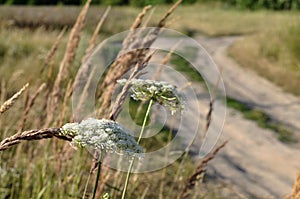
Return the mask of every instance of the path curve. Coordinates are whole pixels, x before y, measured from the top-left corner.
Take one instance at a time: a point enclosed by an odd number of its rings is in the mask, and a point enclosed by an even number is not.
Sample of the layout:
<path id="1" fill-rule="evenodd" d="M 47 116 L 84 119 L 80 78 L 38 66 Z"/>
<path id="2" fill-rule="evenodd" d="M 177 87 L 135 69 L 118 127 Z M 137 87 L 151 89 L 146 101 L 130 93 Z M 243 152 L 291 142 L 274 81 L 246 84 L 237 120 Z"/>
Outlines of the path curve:
<path id="1" fill-rule="evenodd" d="M 229 140 L 228 144 L 209 165 L 208 174 L 218 177 L 231 184 L 240 192 L 244 194 L 248 197 L 251 196 L 255 198 L 281 198 L 290 193 L 295 177 L 300 168 L 300 149 L 295 146 L 286 145 L 278 141 L 275 134 L 269 130 L 259 128 L 254 122 L 244 119 L 240 112 L 228 108 L 228 111 L 222 135 L 222 140 Z M 223 67 L 223 78 L 225 85 L 227 95 L 247 103 L 264 111 L 270 115 L 273 119 L 285 124 L 289 127 L 293 129 L 295 134 L 299 134 L 300 130 L 300 99 L 290 94 L 283 91 L 277 86 L 265 79 L 259 76 L 253 71 L 240 67 L 233 59 L 227 56 L 227 49 L 239 37 L 231 37 L 209 38 L 199 36 L 195 39 L 205 47 L 219 67 Z"/>

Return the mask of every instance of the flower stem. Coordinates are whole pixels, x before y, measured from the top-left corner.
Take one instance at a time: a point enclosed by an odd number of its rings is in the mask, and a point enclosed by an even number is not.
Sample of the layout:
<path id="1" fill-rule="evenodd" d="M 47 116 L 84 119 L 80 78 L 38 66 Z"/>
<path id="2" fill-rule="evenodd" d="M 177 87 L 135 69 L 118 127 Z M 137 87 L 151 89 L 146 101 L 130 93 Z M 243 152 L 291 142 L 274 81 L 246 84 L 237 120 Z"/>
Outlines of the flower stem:
<path id="1" fill-rule="evenodd" d="M 150 100 L 143 122 L 142 127 L 137 143 L 139 144 L 140 141 L 143 135 L 145 128 L 147 119 L 151 109 L 153 102 L 153 100 Z M 127 173 L 124 187 L 122 195 L 122 199 L 125 199 L 126 192 L 130 176 L 131 172 L 134 162 L 134 158 L 132 158 L 130 162 L 130 163 Z"/>
<path id="2" fill-rule="evenodd" d="M 101 167 L 102 155 L 101 151 L 99 156 L 98 163 L 98 168 L 97 175 L 96 179 L 93 193 L 92 198 L 93 199 L 95 199 L 97 189 L 98 185 L 99 177 L 100 179 Z"/>
<path id="3" fill-rule="evenodd" d="M 85 199 L 85 197 L 87 190 L 88 185 L 90 180 L 91 174 L 91 173 L 90 171 L 88 177 L 85 187 L 84 192 L 82 198 L 83 199 Z"/>
<path id="4" fill-rule="evenodd" d="M 141 131 L 137 142 L 139 144 L 141 139 L 143 135 L 147 120 L 149 114 L 153 103 L 153 100 L 151 99 L 148 105 L 148 107 L 144 118 Z"/>

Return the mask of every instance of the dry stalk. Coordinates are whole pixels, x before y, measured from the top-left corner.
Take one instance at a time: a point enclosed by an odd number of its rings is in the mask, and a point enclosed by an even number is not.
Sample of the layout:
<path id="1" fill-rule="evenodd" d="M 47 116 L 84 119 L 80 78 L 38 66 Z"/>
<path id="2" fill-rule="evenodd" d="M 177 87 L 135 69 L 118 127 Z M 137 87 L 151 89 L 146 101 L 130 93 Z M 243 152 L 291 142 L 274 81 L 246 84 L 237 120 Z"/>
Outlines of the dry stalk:
<path id="1" fill-rule="evenodd" d="M 205 157 L 200 163 L 193 173 L 188 179 L 183 190 L 182 191 L 179 198 L 187 198 L 189 195 L 188 190 L 192 190 L 197 182 L 197 181 L 201 180 L 201 176 L 203 176 L 205 172 L 208 162 L 212 160 L 215 156 L 228 142 L 229 141 L 226 141 L 216 148 Z"/>
<path id="2" fill-rule="evenodd" d="M 63 103 L 61 114 L 59 125 L 60 126 L 61 126 L 63 125 L 63 121 L 65 117 L 66 107 L 67 109 L 67 103 L 71 96 L 73 91 L 72 86 L 72 81 L 71 79 L 68 83 L 64 98 Z"/>
<path id="3" fill-rule="evenodd" d="M 154 34 L 149 34 L 145 41 L 135 37 L 136 31 L 132 31 L 123 42 L 123 47 L 121 51 L 128 50 L 130 49 L 129 45 L 141 48 L 143 50 L 134 50 L 124 54 L 119 57 L 110 67 L 107 74 L 104 79 L 101 85 L 100 91 L 101 95 L 99 97 L 100 107 L 98 111 L 98 117 L 108 117 L 112 119 L 116 119 L 120 112 L 122 103 L 123 103 L 129 88 L 129 86 L 124 86 L 122 91 L 118 97 L 117 101 L 111 112 L 110 105 L 111 97 L 117 80 L 121 78 L 127 71 L 129 71 L 132 65 L 135 65 L 135 68 L 137 68 L 142 65 L 144 59 L 148 63 L 152 55 L 145 58 L 150 46 L 154 42 L 158 35 L 160 30 L 163 26 L 167 18 L 175 9 L 179 4 L 182 1 L 180 0 L 172 7 L 159 23 Z M 145 7 L 141 14 L 137 18 L 130 29 L 134 30 L 140 26 L 143 18 L 150 7 Z M 138 36 L 141 32 L 137 32 Z M 138 69 L 133 71 L 139 71 Z"/>
<path id="4" fill-rule="evenodd" d="M 152 10 L 151 8 L 151 13 L 150 11 L 149 15 L 145 21 L 143 25 L 143 28 L 146 28 L 148 25 L 150 21 L 151 20 L 154 13 L 156 9 L 155 6 Z"/>
<path id="5" fill-rule="evenodd" d="M 28 114 L 30 110 L 34 104 L 36 99 L 41 92 L 46 88 L 46 83 L 43 83 L 33 95 L 28 101 L 24 112 L 23 111 L 23 115 L 20 123 L 18 132 L 21 132 L 23 130 L 25 123 L 27 119 Z"/>
<path id="6" fill-rule="evenodd" d="M 122 105 L 124 102 L 126 98 L 128 92 L 130 88 L 130 83 L 133 79 L 137 78 L 140 74 L 141 70 L 145 68 L 148 64 L 153 55 L 154 55 L 155 51 L 154 51 L 148 55 L 145 59 L 143 63 L 139 64 L 140 63 L 137 63 L 133 71 L 124 86 L 121 92 L 118 96 L 112 111 L 109 118 L 113 120 L 115 120 L 118 116 L 122 109 Z"/>
<path id="7" fill-rule="evenodd" d="M 216 84 L 215 83 L 214 87 L 210 100 L 209 105 L 209 109 L 206 115 L 206 123 L 204 128 L 204 132 L 207 133 L 208 130 L 210 125 L 211 125 L 212 117 L 213 107 L 215 100 L 218 87 L 221 79 L 222 73 L 222 69 L 221 67 Z M 175 182 L 178 182 L 179 174 L 179 173 L 183 167 L 184 161 L 187 156 L 188 155 L 193 144 L 196 138 L 196 135 L 190 142 L 186 148 L 184 154 L 182 161 L 180 163 L 179 167 L 175 176 Z M 189 84 L 190 83 L 186 84 L 189 85 Z"/>
<path id="8" fill-rule="evenodd" d="M 149 48 L 151 45 L 157 38 L 162 28 L 166 27 L 166 23 L 168 18 L 175 10 L 180 4 L 182 1 L 183 0 L 178 0 L 167 12 L 161 19 L 154 30 L 153 30 L 147 35 L 143 41 L 142 47 L 143 46 L 145 48 Z"/>
<path id="9" fill-rule="evenodd" d="M 221 80 L 222 74 L 222 68 L 220 68 L 220 73 L 219 73 L 217 81 L 214 86 L 210 100 L 209 105 L 209 109 L 206 115 L 206 122 L 204 130 L 204 131 L 206 134 L 208 130 L 210 125 L 211 125 L 212 118 L 213 106 L 215 101 L 218 88 L 219 85 Z M 185 156 L 189 153 L 190 149 L 194 142 L 196 138 L 195 136 L 188 145 L 185 152 Z M 202 138 L 201 136 L 200 139 Z"/>
<path id="10" fill-rule="evenodd" d="M 111 95 L 112 93 L 117 80 L 121 78 L 131 67 L 131 66 L 136 64 L 137 63 L 136 58 L 139 53 L 140 50 L 135 50 L 125 53 L 124 52 L 128 50 L 131 43 L 136 42 L 137 38 L 136 37 L 136 33 L 135 29 L 139 28 L 145 15 L 151 7 L 152 6 L 146 6 L 143 10 L 137 17 L 130 29 L 131 31 L 124 40 L 123 42 L 123 46 L 120 54 L 122 54 L 116 60 L 110 67 L 101 85 L 100 91 L 101 95 L 100 97 L 99 95 L 99 101 L 101 105 L 98 111 L 98 116 L 101 117 L 108 117 L 111 111 L 110 109 L 110 105 Z"/>
<path id="11" fill-rule="evenodd" d="M 77 110 L 80 111 L 81 108 L 88 94 L 88 90 L 93 77 L 94 72 L 96 69 L 96 67 L 93 67 L 93 71 L 91 71 L 92 66 L 91 65 L 88 59 L 88 58 L 92 52 L 95 46 L 97 37 L 101 28 L 111 9 L 110 5 L 104 13 L 101 18 L 97 26 L 89 43 L 89 47 L 88 47 L 82 60 L 82 65 L 79 70 L 77 76 L 78 77 L 74 83 L 74 88 L 78 88 L 79 84 L 80 86 L 84 80 L 88 79 L 84 86 L 83 91 L 78 104 Z"/>
<path id="12" fill-rule="evenodd" d="M 158 79 L 162 72 L 163 68 L 163 66 L 167 64 L 170 61 L 171 57 L 175 50 L 179 45 L 182 41 L 181 40 L 177 42 L 163 59 L 161 62 L 159 67 L 153 77 L 154 80 L 158 80 Z"/>
<path id="13" fill-rule="evenodd" d="M 158 27 L 164 27 L 167 19 L 175 10 L 180 4 L 182 1 L 183 0 L 178 0 L 168 11 L 160 21 L 158 25 Z"/>
<path id="14" fill-rule="evenodd" d="M 130 29 L 130 31 L 126 38 L 124 39 L 123 44 L 123 50 L 124 50 L 128 49 L 129 45 L 133 42 L 135 42 L 135 35 L 136 31 L 135 30 L 141 26 L 143 19 L 146 14 L 151 8 L 151 6 L 149 5 L 145 7 L 144 8 L 140 14 L 139 12 L 139 14 L 136 18 Z"/>
<path id="15" fill-rule="evenodd" d="M 209 105 L 209 110 L 206 116 L 206 121 L 205 132 L 207 132 L 211 123 L 212 119 L 213 105 L 215 101 L 218 88 L 219 84 L 221 80 L 222 74 L 222 68 L 220 68 L 220 73 L 219 73 L 217 81 L 215 85 L 214 86 L 214 87 L 211 97 Z"/>
<path id="16" fill-rule="evenodd" d="M 159 34 L 161 29 L 164 25 L 167 19 L 175 9 L 181 2 L 180 0 L 174 4 L 158 23 L 157 27 L 146 36 L 145 39 L 139 38 L 141 31 L 135 31 L 129 34 L 129 35 L 124 41 L 124 47 L 121 51 L 133 49 L 139 48 L 139 50 L 134 50 L 127 53 L 123 54 L 113 63 L 104 79 L 103 83 L 101 85 L 100 91 L 101 95 L 99 101 L 101 105 L 98 111 L 98 115 L 101 117 L 106 117 L 110 112 L 110 106 L 111 96 L 115 85 L 117 80 L 121 78 L 131 67 L 132 65 L 136 65 L 136 63 L 142 63 L 145 57 L 149 50 L 149 48 L 156 39 Z M 137 22 L 133 24 L 132 28 L 136 28 L 140 26 L 141 22 L 140 18 L 144 17 L 143 12 L 151 8 L 145 7 L 142 13 L 138 17 Z"/>
<path id="17" fill-rule="evenodd" d="M 85 22 L 86 15 L 89 8 L 89 7 L 91 0 L 87 0 L 87 1 L 81 11 L 71 31 L 67 45 L 67 46 L 64 58 L 65 65 L 63 68 L 63 72 L 67 71 L 67 70 L 69 66 L 73 61 L 75 57 L 76 52 L 81 36 L 81 35 Z"/>
<path id="18" fill-rule="evenodd" d="M 1 84 L 0 100 L 0 103 L 4 103 L 6 96 L 6 83 L 4 79 L 2 79 Z"/>
<path id="19" fill-rule="evenodd" d="M 97 37 L 101 28 L 109 13 L 111 9 L 111 6 L 109 6 L 105 11 L 97 25 L 92 37 L 89 43 L 89 47 L 86 50 L 84 57 L 82 59 L 81 63 L 83 64 L 87 59 L 90 54 L 94 48 L 95 46 Z"/>
<path id="20" fill-rule="evenodd" d="M 101 91 L 110 83 L 114 76 L 115 75 L 110 73 L 117 73 L 113 70 L 118 67 L 118 68 L 124 65 L 128 67 L 127 65 L 131 64 L 130 60 L 134 59 L 132 58 L 134 57 L 132 52 L 130 53 L 122 53 L 123 52 L 127 50 L 128 50 L 129 44 L 136 41 L 133 39 L 136 32 L 135 30 L 140 27 L 141 24 L 144 17 L 148 11 L 151 7 L 152 6 L 146 6 L 142 11 L 137 17 L 135 20 L 135 21 L 130 28 L 131 31 L 129 33 L 124 40 L 122 45 L 123 45 L 121 52 L 121 55 L 110 67 L 106 77 L 101 85 Z"/>
<path id="21" fill-rule="evenodd" d="M 50 108 L 49 112 L 47 114 L 47 120 L 46 122 L 47 126 L 52 122 L 54 115 L 55 112 L 59 103 L 60 95 L 60 85 L 62 81 L 66 75 L 68 70 L 68 68 L 73 60 L 74 60 L 77 48 L 81 37 L 81 33 L 84 26 L 85 19 L 91 0 L 87 0 L 76 21 L 71 31 L 64 56 L 64 57 L 60 64 L 59 71 L 56 78 L 54 85 L 53 91 L 51 95 L 51 100 L 49 104 Z"/>
<path id="22" fill-rule="evenodd" d="M 59 128 L 45 128 L 47 129 L 31 130 L 27 131 L 17 134 L 14 135 L 1 141 L 0 144 L 0 151 L 3 151 L 8 149 L 14 145 L 16 145 L 26 140 L 27 141 L 38 140 L 51 138 L 55 137 L 66 141 L 71 141 L 72 139 L 71 137 L 63 136 L 61 134 L 61 129 Z"/>
<path id="23" fill-rule="evenodd" d="M 292 192 L 293 193 L 289 196 L 284 198 L 287 199 L 299 199 L 300 197 L 300 172 L 299 172 L 296 180 L 295 181 Z"/>
<path id="24" fill-rule="evenodd" d="M 80 96 L 78 104 L 76 108 L 75 113 L 81 113 L 83 106 L 86 101 L 86 100 L 88 97 L 89 93 L 88 91 L 92 83 L 93 78 L 96 70 L 96 67 L 93 67 L 92 71 L 90 71 L 90 73 L 82 91 L 81 95 Z M 76 89 L 78 85 L 76 85 L 80 80 L 75 83 L 74 84 L 74 88 Z M 89 63 L 85 63 L 85 65 L 89 65 Z M 89 68 L 91 67 L 87 67 Z M 87 69 L 89 70 L 91 69 Z"/>
<path id="25" fill-rule="evenodd" d="M 55 41 L 47 55 L 44 62 L 44 66 L 42 68 L 41 72 L 42 74 L 46 67 L 48 67 L 51 63 L 53 58 L 57 50 L 59 45 L 61 42 L 63 36 L 66 30 L 66 28 L 65 26 L 57 37 Z"/>
<path id="26" fill-rule="evenodd" d="M 15 102 L 28 87 L 29 85 L 29 83 L 26 84 L 16 93 L 9 99 L 2 104 L 0 108 L 0 115 L 9 109 L 13 106 Z"/>
<path id="27" fill-rule="evenodd" d="M 177 42 L 163 59 L 160 64 L 160 65 L 155 73 L 153 77 L 153 80 L 158 80 L 158 79 L 162 72 L 163 68 L 163 66 L 167 64 L 171 58 L 171 57 L 175 50 L 179 45 L 181 42 L 181 40 Z M 142 109 L 147 101 L 142 101 L 139 106 L 137 110 L 137 114 L 135 115 L 140 115 L 140 114 L 142 110 Z"/>

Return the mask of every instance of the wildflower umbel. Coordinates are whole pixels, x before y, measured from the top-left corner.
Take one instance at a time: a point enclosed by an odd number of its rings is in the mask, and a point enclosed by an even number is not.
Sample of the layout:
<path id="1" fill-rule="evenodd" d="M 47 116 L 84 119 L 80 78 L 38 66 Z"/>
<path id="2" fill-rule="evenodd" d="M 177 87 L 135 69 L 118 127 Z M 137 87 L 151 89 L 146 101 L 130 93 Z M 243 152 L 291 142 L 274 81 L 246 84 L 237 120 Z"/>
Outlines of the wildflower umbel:
<path id="1" fill-rule="evenodd" d="M 183 105 L 181 104 L 181 100 L 175 86 L 163 81 L 146 80 L 140 79 L 134 79 L 130 82 L 131 88 L 130 90 L 132 93 L 131 97 L 135 100 L 152 100 L 164 106 L 169 107 L 172 113 L 172 114 L 176 112 L 177 109 L 181 110 L 183 109 Z M 117 81 L 120 85 L 125 85 L 127 81 L 126 79 L 122 79 Z"/>
<path id="2" fill-rule="evenodd" d="M 86 120 L 84 120 L 80 123 L 69 123 L 65 124 L 62 128 L 62 132 L 64 135 L 75 136 L 72 140 L 72 145 L 80 147 L 88 147 L 100 151 L 104 150 L 108 152 L 115 153 L 128 156 L 129 157 L 134 157 L 141 158 L 143 151 L 141 147 L 137 143 L 133 137 L 126 132 L 128 132 L 122 125 L 115 121 L 104 119 L 99 120 L 97 119 L 90 118 Z"/>

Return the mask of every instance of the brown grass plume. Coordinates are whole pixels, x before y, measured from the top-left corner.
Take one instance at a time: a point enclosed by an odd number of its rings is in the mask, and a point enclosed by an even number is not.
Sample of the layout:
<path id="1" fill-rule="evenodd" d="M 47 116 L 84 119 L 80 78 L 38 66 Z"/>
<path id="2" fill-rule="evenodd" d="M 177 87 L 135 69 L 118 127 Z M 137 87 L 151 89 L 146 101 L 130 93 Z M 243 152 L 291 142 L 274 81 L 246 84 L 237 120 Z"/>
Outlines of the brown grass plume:
<path id="1" fill-rule="evenodd" d="M 0 110 L 0 114 L 4 113 L 6 111 L 12 107 L 17 99 L 21 96 L 24 91 L 28 88 L 29 84 L 28 82 L 27 84 L 26 84 L 16 93 L 9 99 L 2 104 L 4 105 L 1 105 Z"/>

